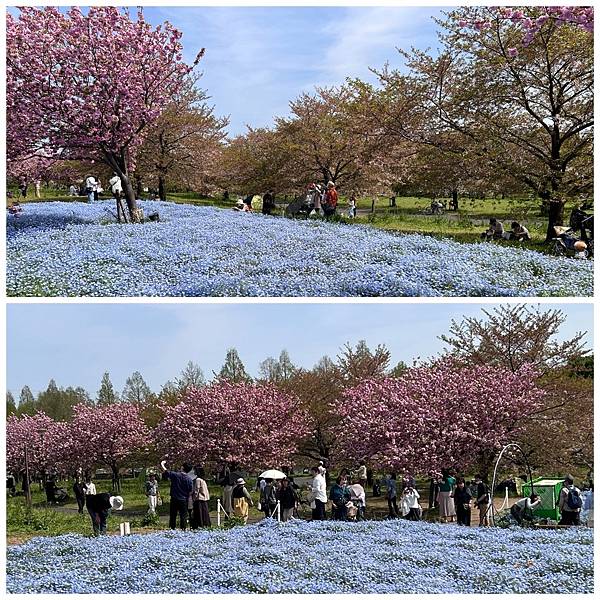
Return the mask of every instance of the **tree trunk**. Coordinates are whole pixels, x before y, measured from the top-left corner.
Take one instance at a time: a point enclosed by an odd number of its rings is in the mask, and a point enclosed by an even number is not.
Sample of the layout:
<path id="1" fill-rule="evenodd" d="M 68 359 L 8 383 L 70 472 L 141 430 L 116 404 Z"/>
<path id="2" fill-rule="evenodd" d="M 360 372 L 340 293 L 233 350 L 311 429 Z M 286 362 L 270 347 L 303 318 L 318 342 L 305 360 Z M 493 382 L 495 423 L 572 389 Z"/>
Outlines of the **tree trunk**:
<path id="1" fill-rule="evenodd" d="M 158 191 L 159 199 L 162 201 L 166 201 L 165 180 L 164 176 L 163 175 L 159 175 L 158 180 Z"/>
<path id="2" fill-rule="evenodd" d="M 548 212 L 548 225 L 546 239 L 548 243 L 552 238 L 556 237 L 554 226 L 559 226 L 563 225 L 564 217 L 564 201 L 558 198 L 550 198 L 547 200 Z"/>
<path id="3" fill-rule="evenodd" d="M 458 211 L 458 189 L 457 191 L 456 189 L 452 191 L 452 198 L 453 210 Z"/>
<path id="4" fill-rule="evenodd" d="M 136 202 L 136 196 L 128 173 L 126 157 L 127 152 L 124 148 L 120 155 L 106 150 L 103 151 L 105 161 L 115 172 L 121 180 L 123 190 L 123 194 L 126 202 L 131 222 L 139 222 L 139 217 Z"/>
<path id="5" fill-rule="evenodd" d="M 121 484 L 118 467 L 113 466 L 111 467 L 112 473 L 112 483 L 113 491 L 116 492 L 120 492 L 121 490 Z"/>
<path id="6" fill-rule="evenodd" d="M 139 219 L 137 215 L 137 210 L 136 195 L 133 188 L 132 184 L 128 176 L 124 174 L 121 177 L 122 185 L 127 206 L 131 222 L 137 222 Z"/>

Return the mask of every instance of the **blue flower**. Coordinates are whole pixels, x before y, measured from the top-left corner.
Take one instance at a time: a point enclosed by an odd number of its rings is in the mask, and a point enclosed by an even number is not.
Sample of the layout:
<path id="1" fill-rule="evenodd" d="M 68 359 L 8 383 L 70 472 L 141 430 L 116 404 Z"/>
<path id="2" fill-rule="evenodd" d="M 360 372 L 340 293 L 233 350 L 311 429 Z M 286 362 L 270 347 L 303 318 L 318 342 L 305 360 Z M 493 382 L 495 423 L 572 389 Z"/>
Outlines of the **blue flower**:
<path id="1" fill-rule="evenodd" d="M 89 538 L 77 535 L 33 539 L 21 546 L 10 546 L 7 551 L 7 591 L 11 593 L 426 593 L 593 593 L 593 531 L 587 527 L 552 530 L 474 528 L 403 521 L 370 521 L 357 523 L 293 521 L 282 525 L 270 520 L 235 529 L 192 532 L 171 531 L 125 537 Z"/>
<path id="2" fill-rule="evenodd" d="M 547 256 L 536 252 L 489 243 L 465 244 L 419 235 L 398 235 L 366 226 L 292 220 L 207 207 L 155 202 L 141 202 L 146 214 L 158 210 L 162 221 L 137 225 L 119 225 L 113 222 L 112 202 L 86 203 L 53 203 L 27 204 L 22 215 L 7 217 L 7 291 L 10 296 L 588 296 L 593 295 L 593 262 Z"/>

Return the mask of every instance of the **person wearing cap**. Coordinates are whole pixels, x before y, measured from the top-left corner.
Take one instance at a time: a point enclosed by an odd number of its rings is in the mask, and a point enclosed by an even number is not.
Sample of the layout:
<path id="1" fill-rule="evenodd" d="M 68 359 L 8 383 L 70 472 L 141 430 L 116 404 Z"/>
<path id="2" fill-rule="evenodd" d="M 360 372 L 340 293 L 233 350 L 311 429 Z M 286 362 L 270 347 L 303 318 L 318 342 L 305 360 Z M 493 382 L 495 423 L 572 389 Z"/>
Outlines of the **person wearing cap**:
<path id="1" fill-rule="evenodd" d="M 325 520 L 325 507 L 327 503 L 327 498 L 325 474 L 325 468 L 321 464 L 319 467 L 313 467 L 311 470 L 313 477 L 311 488 L 311 506 L 313 507 L 312 516 L 312 520 Z"/>
<path id="2" fill-rule="evenodd" d="M 187 526 L 188 507 L 188 503 L 193 487 L 192 481 L 188 474 L 192 467 L 186 463 L 182 466 L 180 471 L 169 471 L 165 465 L 166 461 L 162 460 L 160 464 L 164 479 L 170 480 L 170 497 L 169 528 L 176 529 L 177 516 L 179 513 L 180 525 L 181 529 L 185 530 Z"/>
<path id="3" fill-rule="evenodd" d="M 329 181 L 327 185 L 327 189 L 324 195 L 323 202 L 323 209 L 326 217 L 329 217 L 335 215 L 337 206 L 338 199 L 338 195 L 333 181 Z"/>
<path id="4" fill-rule="evenodd" d="M 123 510 L 123 498 L 120 496 L 113 496 L 108 493 L 101 493 L 99 494 L 90 494 L 86 496 L 86 505 L 92 521 L 93 531 L 95 536 L 101 535 L 106 533 L 106 525 L 108 516 L 110 510 Z"/>
<path id="5" fill-rule="evenodd" d="M 574 484 L 574 480 L 571 475 L 567 475 L 564 480 L 562 488 L 560 492 L 558 506 L 561 516 L 559 525 L 572 525 L 576 526 L 580 525 L 580 515 L 583 502 L 581 496 L 581 491 Z"/>
<path id="6" fill-rule="evenodd" d="M 242 478 L 238 478 L 236 481 L 236 485 L 233 487 L 232 494 L 233 512 L 235 516 L 243 519 L 244 524 L 247 523 L 249 511 L 249 505 L 254 506 L 253 500 L 245 486 L 247 482 Z"/>

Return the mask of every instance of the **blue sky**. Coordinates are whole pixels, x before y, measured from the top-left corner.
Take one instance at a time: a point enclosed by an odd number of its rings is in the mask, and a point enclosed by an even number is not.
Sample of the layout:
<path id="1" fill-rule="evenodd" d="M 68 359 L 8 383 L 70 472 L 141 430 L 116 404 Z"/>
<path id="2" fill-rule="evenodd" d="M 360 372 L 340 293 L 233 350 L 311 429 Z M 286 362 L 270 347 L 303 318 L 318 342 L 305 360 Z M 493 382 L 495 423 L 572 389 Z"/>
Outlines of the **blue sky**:
<path id="1" fill-rule="evenodd" d="M 308 303 L 176 304 L 9 304 L 7 310 L 7 387 L 16 397 L 25 383 L 36 393 L 46 387 L 50 378 L 55 378 L 59 386 L 82 386 L 93 395 L 97 392 L 103 372 L 109 371 L 116 390 L 122 390 L 126 377 L 136 370 L 140 371 L 152 389 L 157 392 L 167 380 L 175 378 L 189 360 L 199 363 L 207 377 L 221 368 L 228 347 L 236 347 L 250 374 L 257 375 L 259 363 L 268 356 L 278 356 L 282 349 L 287 349 L 294 364 L 310 368 L 325 354 L 335 358 L 341 345 L 365 339 L 371 348 L 382 342 L 391 350 L 393 363 L 437 355 L 443 347 L 437 336 L 447 331 L 451 321 L 465 315 L 481 315 L 481 304 L 419 302 L 408 304 L 367 304 L 363 303 L 321 304 Z M 560 308 L 568 316 L 562 335 L 569 336 L 578 331 L 592 331 L 592 306 L 588 304 L 543 304 L 544 307 Z"/>
<path id="2" fill-rule="evenodd" d="M 231 116 L 230 135 L 244 133 L 247 124 L 256 127 L 272 125 L 274 116 L 288 115 L 288 103 L 304 91 L 312 91 L 316 85 L 323 86 L 340 85 L 348 76 L 376 82 L 375 76 L 369 71 L 369 67 L 380 68 L 387 62 L 400 68 L 403 62 L 396 48 L 408 49 L 412 46 L 422 49 L 437 46 L 436 26 L 431 17 L 439 16 L 442 9 L 434 7 L 147 7 L 143 8 L 147 19 L 156 26 L 168 20 L 183 33 L 184 59 L 191 63 L 201 47 L 207 48 L 199 68 L 204 72 L 200 85 L 207 90 L 219 116 Z M 8 8 L 11 13 L 18 14 L 18 9 Z"/>
<path id="3" fill-rule="evenodd" d="M 288 114 L 288 103 L 302 92 L 313 90 L 315 85 L 338 85 L 350 76 L 376 81 L 368 67 L 380 68 L 387 60 L 392 66 L 401 66 L 402 60 L 395 47 L 409 49 L 412 45 L 423 49 L 436 44 L 436 27 L 431 17 L 440 15 L 440 9 L 432 7 L 256 7 L 250 8 L 228 7 L 146 7 L 145 14 L 152 23 L 159 23 L 167 19 L 182 31 L 186 59 L 190 62 L 201 47 L 206 47 L 206 54 L 200 65 L 204 74 L 200 84 L 210 93 L 218 115 L 231 115 L 230 134 L 244 133 L 246 123 L 255 127 L 271 125 L 274 117 Z"/>

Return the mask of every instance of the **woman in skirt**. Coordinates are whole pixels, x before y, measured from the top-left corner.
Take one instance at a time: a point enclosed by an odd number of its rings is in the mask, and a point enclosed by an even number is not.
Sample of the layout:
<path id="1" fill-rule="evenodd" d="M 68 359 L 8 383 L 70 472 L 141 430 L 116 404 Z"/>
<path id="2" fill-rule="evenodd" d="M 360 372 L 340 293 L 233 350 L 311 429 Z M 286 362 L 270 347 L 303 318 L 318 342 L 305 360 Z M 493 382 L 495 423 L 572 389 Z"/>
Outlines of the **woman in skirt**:
<path id="1" fill-rule="evenodd" d="M 451 522 L 455 520 L 456 515 L 454 503 L 452 495 L 456 480 L 446 470 L 442 472 L 442 479 L 439 486 L 438 500 L 440 517 L 443 522 Z"/>

